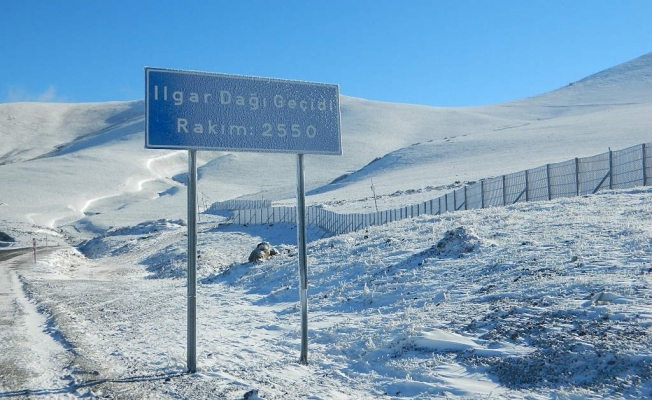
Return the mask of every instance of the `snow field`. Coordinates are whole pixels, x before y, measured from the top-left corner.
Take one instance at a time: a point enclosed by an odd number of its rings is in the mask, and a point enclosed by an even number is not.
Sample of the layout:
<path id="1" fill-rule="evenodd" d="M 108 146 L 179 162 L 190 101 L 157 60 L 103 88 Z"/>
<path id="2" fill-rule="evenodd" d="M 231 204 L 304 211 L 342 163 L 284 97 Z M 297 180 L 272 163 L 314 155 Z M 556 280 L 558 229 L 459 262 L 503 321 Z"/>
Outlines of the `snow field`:
<path id="1" fill-rule="evenodd" d="M 77 263 L 69 251 L 63 251 L 24 277 L 37 304 L 50 315 L 57 330 L 75 350 L 77 363 L 68 371 L 76 383 L 75 395 L 154 393 L 160 398 L 239 398 L 254 387 L 262 398 L 536 398 L 642 398 L 652 394 L 652 231 L 645 222 L 651 216 L 651 189 L 636 189 L 584 197 L 422 217 L 335 237 L 311 241 L 309 248 L 309 366 L 298 365 L 300 343 L 297 269 L 292 226 L 235 227 L 204 220 L 199 233 L 198 344 L 198 374 L 185 375 L 185 282 L 180 260 L 185 250 L 184 226 L 170 221 L 156 221 L 113 231 L 143 237 L 136 251 L 120 252 L 125 239 L 85 248 L 96 258 Z M 281 250 L 280 255 L 258 264 L 245 263 L 248 252 L 265 239 Z M 166 254 L 175 274 L 160 273 Z M 99 376 L 107 380 L 88 387 L 83 383 Z"/>

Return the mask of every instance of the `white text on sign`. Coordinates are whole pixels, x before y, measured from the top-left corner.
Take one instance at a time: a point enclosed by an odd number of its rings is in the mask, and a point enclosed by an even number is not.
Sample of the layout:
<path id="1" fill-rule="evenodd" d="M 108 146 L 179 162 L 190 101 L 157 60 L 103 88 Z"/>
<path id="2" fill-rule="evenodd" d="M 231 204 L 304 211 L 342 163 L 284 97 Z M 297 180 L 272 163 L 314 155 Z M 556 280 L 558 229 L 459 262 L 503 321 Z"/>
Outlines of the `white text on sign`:
<path id="1" fill-rule="evenodd" d="M 154 86 L 154 101 L 170 101 L 176 106 L 181 106 L 186 102 L 198 104 L 219 104 L 225 106 L 231 105 L 245 107 L 251 110 L 256 110 L 270 107 L 271 108 L 281 109 L 286 108 L 291 110 L 333 112 L 337 111 L 333 100 L 328 100 L 321 98 L 289 98 L 280 94 L 275 94 L 269 98 L 258 96 L 255 92 L 247 95 L 236 94 L 226 90 L 221 90 L 214 93 L 204 92 L 205 93 L 192 92 L 186 93 L 180 90 L 171 91 L 166 85 L 161 88 L 157 85 Z"/>
<path id="2" fill-rule="evenodd" d="M 259 127 L 240 125 L 233 125 L 221 124 L 209 119 L 205 122 L 196 122 L 190 123 L 187 118 L 177 118 L 177 133 L 183 133 L 187 134 L 191 133 L 200 134 L 225 135 L 259 135 L 265 137 L 277 137 L 281 138 L 286 137 L 298 138 L 303 137 L 314 138 L 317 134 L 317 128 L 312 125 L 303 126 L 299 124 L 288 124 L 282 123 L 278 124 L 264 123 Z"/>

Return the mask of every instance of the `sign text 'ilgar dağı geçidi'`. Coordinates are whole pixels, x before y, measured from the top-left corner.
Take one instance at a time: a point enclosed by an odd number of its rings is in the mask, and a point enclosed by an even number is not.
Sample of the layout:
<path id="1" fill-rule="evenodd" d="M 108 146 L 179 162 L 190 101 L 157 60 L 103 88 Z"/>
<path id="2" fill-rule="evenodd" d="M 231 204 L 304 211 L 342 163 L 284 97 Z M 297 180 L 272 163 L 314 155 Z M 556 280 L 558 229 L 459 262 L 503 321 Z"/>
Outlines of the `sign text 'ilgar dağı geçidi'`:
<path id="1" fill-rule="evenodd" d="M 296 81 L 155 69 L 146 69 L 146 148 L 177 148 L 327 154 L 341 154 L 339 91 L 337 85 L 318 84 Z"/>

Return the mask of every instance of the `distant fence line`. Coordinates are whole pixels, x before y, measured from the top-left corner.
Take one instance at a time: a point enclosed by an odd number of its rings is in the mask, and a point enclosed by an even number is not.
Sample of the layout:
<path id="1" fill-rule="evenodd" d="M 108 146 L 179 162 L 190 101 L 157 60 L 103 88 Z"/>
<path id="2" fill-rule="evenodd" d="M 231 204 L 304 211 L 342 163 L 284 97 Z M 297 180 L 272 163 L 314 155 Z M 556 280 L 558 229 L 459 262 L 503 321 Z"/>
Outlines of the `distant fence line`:
<path id="1" fill-rule="evenodd" d="M 647 143 L 616 151 L 611 151 L 590 157 L 578 158 L 497 177 L 487 178 L 452 191 L 440 197 L 417 204 L 389 210 L 367 213 L 342 214 L 327 210 L 319 206 L 308 207 L 306 222 L 327 232 L 334 235 L 355 231 L 371 226 L 384 224 L 421 215 L 437 215 L 447 212 L 509 205 L 520 202 L 537 201 L 592 194 L 605 189 L 619 189 L 652 185 L 652 143 Z M 233 213 L 232 222 L 239 225 L 257 224 L 296 223 L 296 207 L 273 207 L 271 201 L 255 200 L 232 200 L 213 204 L 207 212 L 228 209 Z"/>
<path id="2" fill-rule="evenodd" d="M 207 212 L 227 210 L 244 210 L 257 209 L 272 208 L 272 200 L 229 200 L 227 201 L 215 202 L 208 208 Z"/>

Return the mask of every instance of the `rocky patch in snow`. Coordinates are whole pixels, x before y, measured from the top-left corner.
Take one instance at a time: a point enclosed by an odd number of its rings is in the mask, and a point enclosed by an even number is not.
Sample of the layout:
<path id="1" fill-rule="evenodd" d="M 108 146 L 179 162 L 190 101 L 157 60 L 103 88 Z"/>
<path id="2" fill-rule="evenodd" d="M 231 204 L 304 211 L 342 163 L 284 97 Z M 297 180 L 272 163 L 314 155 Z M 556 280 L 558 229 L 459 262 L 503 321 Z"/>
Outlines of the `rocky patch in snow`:
<path id="1" fill-rule="evenodd" d="M 128 253 L 146 245 L 150 240 L 159 236 L 161 232 L 171 231 L 175 231 L 185 226 L 185 222 L 181 220 L 176 220 L 158 219 L 160 220 L 142 222 L 134 226 L 112 228 L 108 230 L 102 235 L 85 242 L 78 249 L 89 258 L 100 258 Z"/>

